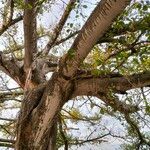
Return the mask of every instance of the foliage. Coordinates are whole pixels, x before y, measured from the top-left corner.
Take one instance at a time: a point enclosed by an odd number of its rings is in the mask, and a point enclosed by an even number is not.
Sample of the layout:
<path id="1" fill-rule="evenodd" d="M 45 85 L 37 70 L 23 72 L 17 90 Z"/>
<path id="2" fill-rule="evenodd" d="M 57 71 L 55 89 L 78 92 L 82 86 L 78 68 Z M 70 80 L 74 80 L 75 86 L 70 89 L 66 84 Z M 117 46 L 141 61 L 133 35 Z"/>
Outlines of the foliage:
<path id="1" fill-rule="evenodd" d="M 64 145 L 83 145 L 86 143 L 99 144 L 107 142 L 112 138 L 122 140 L 122 148 L 126 150 L 137 149 L 145 150 L 149 148 L 150 134 L 149 120 L 150 110 L 150 87 L 146 87 L 129 91 L 125 94 L 113 95 L 121 101 L 125 101 L 128 105 L 137 105 L 141 110 L 129 116 L 125 116 L 101 101 L 93 97 L 78 97 L 68 102 L 63 108 L 59 116 L 61 121 L 59 123 L 58 127 L 57 144 L 59 148 Z M 91 70 L 95 78 L 101 75 L 105 75 L 117 73 L 127 76 L 132 74 L 150 71 L 150 5 L 149 1 L 134 1 L 127 8 L 115 21 L 102 39 L 99 39 L 89 55 L 84 61 L 80 69 Z M 19 107 L 23 98 L 23 92 L 19 86 L 14 84 L 10 78 L 1 72 L 0 77 L 0 116 L 0 129 L 1 127 L 0 136 L 13 140 L 15 139 L 15 124 Z M 60 58 L 62 54 L 68 52 L 69 59 L 73 59 L 75 55 L 75 50 L 70 48 L 69 48 L 72 42 L 75 38 L 75 36 L 71 36 L 68 40 L 64 40 L 67 37 L 79 31 L 89 15 L 86 11 L 89 10 L 90 14 L 92 8 L 96 6 L 97 2 L 96 0 L 92 2 L 82 0 L 84 1 L 77 1 L 70 16 L 62 30 L 50 53 Z M 62 7 L 66 6 L 66 2 L 56 1 L 54 0 L 50 2 L 44 0 L 40 0 L 37 4 L 39 13 L 38 16 L 38 25 L 37 23 L 38 31 L 38 46 L 39 52 L 43 47 L 43 45 L 53 37 L 53 29 L 58 21 Z M 23 29 L 21 28 L 22 22 L 18 22 L 11 27 L 0 36 L 0 48 L 4 53 L 7 59 L 15 58 L 21 67 L 24 56 Z M 0 6 L 0 20 L 3 20 L 3 25 L 0 24 L 0 30 L 3 30 L 3 26 L 9 22 L 9 15 L 11 14 L 5 12 L 11 6 L 5 7 L 3 6 L 9 1 L 2 1 L 2 6 Z M 22 14 L 24 9 L 32 9 L 30 5 L 26 6 L 23 1 L 15 0 L 14 5 L 15 16 L 18 16 Z M 39 20 L 43 17 L 47 18 L 47 14 L 51 16 L 54 21 L 49 20 Z M 46 9 L 50 6 L 52 11 L 56 6 L 56 11 L 54 15 Z M 11 140 L 7 142 L 10 143 L 10 147 L 14 144 Z M 117 124 L 118 131 L 114 129 L 116 122 Z M 119 130 L 123 130 L 123 134 L 118 134 Z M 6 143 L 0 140 L 0 146 Z"/>

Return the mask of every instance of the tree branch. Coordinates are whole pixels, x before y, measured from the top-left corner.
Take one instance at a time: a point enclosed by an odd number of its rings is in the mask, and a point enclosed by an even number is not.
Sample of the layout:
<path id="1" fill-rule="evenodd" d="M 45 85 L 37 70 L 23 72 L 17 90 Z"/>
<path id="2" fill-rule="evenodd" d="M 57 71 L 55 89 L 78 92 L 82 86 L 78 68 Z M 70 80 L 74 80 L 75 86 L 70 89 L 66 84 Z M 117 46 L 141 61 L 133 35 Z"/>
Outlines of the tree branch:
<path id="1" fill-rule="evenodd" d="M 132 89 L 137 88 L 148 86 L 150 85 L 150 72 L 146 71 L 148 72 L 136 74 L 125 76 L 120 75 L 118 74 L 106 75 L 102 75 L 95 77 L 91 75 L 74 79 L 75 81 L 75 89 L 72 95 L 72 97 L 86 95 L 96 96 L 98 92 L 102 93 L 106 93 L 110 91 L 108 90 L 111 90 L 116 93 L 124 93 L 128 90 Z"/>
<path id="2" fill-rule="evenodd" d="M 81 31 L 75 40 L 73 44 L 67 54 L 67 55 L 64 56 L 60 62 L 60 63 L 64 65 L 61 66 L 59 71 L 65 76 L 67 77 L 71 77 L 74 76 L 78 68 L 81 63 L 89 53 L 98 40 L 104 35 L 112 23 L 112 22 L 125 8 L 129 3 L 129 0 L 128 2 L 125 0 L 121 1 L 117 1 L 109 0 L 110 1 L 105 0 L 101 0 L 98 4 L 85 24 L 81 30 Z"/>
<path id="3" fill-rule="evenodd" d="M 58 123 L 59 127 L 59 131 L 64 142 L 65 147 L 64 150 L 68 150 L 68 140 L 63 130 L 61 117 L 58 117 L 58 119 L 59 125 Z"/>
<path id="4" fill-rule="evenodd" d="M 138 126 L 133 120 L 130 116 L 129 114 L 125 114 L 125 118 L 127 122 L 131 127 L 138 137 L 140 141 L 138 145 L 140 146 L 140 145 L 144 143 L 145 144 L 149 146 L 150 146 L 150 142 L 147 142 L 141 132 Z"/>
<path id="5" fill-rule="evenodd" d="M 130 105 L 120 101 L 119 100 L 114 94 L 115 93 L 125 93 L 127 89 L 128 90 L 135 88 L 138 88 L 150 85 L 150 72 L 146 72 L 144 73 L 131 75 L 129 76 L 122 76 L 118 74 L 118 75 L 113 74 L 108 76 L 102 75 L 98 77 L 89 76 L 85 77 L 83 77 L 74 80 L 74 91 L 72 94 L 71 98 L 73 98 L 77 96 L 81 96 L 86 95 L 91 96 L 95 96 L 99 98 L 103 101 L 108 105 L 112 107 L 115 111 L 117 110 L 124 114 L 127 114 L 135 112 L 139 110 L 137 106 Z"/>
<path id="6" fill-rule="evenodd" d="M 58 45 L 64 42 L 78 34 L 80 31 L 74 31 L 76 32 L 72 33 L 66 37 L 55 42 L 55 45 Z"/>
<path id="7" fill-rule="evenodd" d="M 0 142 L 14 143 L 13 144 L 15 143 L 15 140 L 5 139 L 0 138 Z"/>
<path id="8" fill-rule="evenodd" d="M 112 96 L 109 94 L 99 93 L 99 95 L 97 97 L 99 98 L 103 101 L 109 106 L 110 106 L 115 110 L 113 111 L 118 111 L 124 114 L 134 113 L 135 112 L 139 110 L 138 107 L 130 104 L 127 104 L 124 102 L 119 101 L 119 98 L 116 96 Z"/>
<path id="9" fill-rule="evenodd" d="M 36 24 L 36 0 L 31 0 L 29 1 L 25 1 L 25 3 L 27 7 L 26 9 L 25 7 L 24 14 L 23 22 L 24 30 L 24 44 L 25 50 L 24 65 L 24 69 L 27 74 L 29 70 L 29 68 L 30 68 L 33 61 L 33 56 L 37 51 L 37 41 Z M 30 6 L 32 8 L 27 8 Z"/>
<path id="10" fill-rule="evenodd" d="M 10 27 L 15 24 L 22 20 L 23 18 L 24 17 L 20 16 L 19 17 L 14 19 L 10 22 L 9 22 L 5 25 L 2 26 L 2 28 L 0 28 L 0 36 Z"/>
<path id="11" fill-rule="evenodd" d="M 69 16 L 71 11 L 74 7 L 73 7 L 76 1 L 77 0 L 70 0 L 61 18 L 59 22 L 54 29 L 52 36 L 52 38 L 48 43 L 44 49 L 43 54 L 46 55 L 48 54 L 50 49 L 52 48 L 56 41 L 61 31 Z"/>
<path id="12" fill-rule="evenodd" d="M 5 147 L 9 148 L 7 147 L 14 148 L 14 145 L 13 144 L 5 143 L 1 143 L 0 141 L 0 147 Z"/>
<path id="13" fill-rule="evenodd" d="M 0 138 L 0 147 L 7 147 L 14 148 L 15 141 L 13 140 L 4 139 Z"/>
<path id="14" fill-rule="evenodd" d="M 102 143 L 100 142 L 106 142 L 106 140 L 103 140 L 103 138 L 108 136 L 111 134 L 107 133 L 106 134 L 93 138 L 85 140 L 79 140 L 74 143 L 69 143 L 73 145 L 78 145 L 76 144 L 81 145 L 85 143 L 94 142 Z"/>
<path id="15" fill-rule="evenodd" d="M 13 122 L 17 120 L 14 119 L 2 118 L 0 116 L 0 120 Z"/>

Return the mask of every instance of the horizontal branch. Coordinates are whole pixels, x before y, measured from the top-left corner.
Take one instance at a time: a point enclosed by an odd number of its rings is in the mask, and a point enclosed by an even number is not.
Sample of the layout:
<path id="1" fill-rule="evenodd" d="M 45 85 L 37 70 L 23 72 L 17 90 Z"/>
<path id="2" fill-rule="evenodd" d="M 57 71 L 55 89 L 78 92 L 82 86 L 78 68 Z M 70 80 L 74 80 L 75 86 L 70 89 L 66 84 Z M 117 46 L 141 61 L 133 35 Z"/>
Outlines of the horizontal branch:
<path id="1" fill-rule="evenodd" d="M 0 141 L 0 147 L 8 147 L 6 148 L 10 147 L 8 148 L 14 148 L 14 145 L 13 144 L 5 143 L 1 143 Z"/>
<path id="2" fill-rule="evenodd" d="M 97 143 L 95 142 L 102 143 L 100 142 L 105 142 L 107 141 L 102 138 L 109 136 L 111 134 L 107 133 L 105 134 L 94 138 L 82 140 L 81 139 L 73 143 L 69 143 L 69 144 L 74 145 L 81 145 L 85 143 L 89 143 L 92 142 Z"/>
<path id="3" fill-rule="evenodd" d="M 8 97 L 12 98 L 18 96 L 23 95 L 23 91 L 13 91 L 11 92 L 0 92 L 0 98 L 7 98 Z"/>
<path id="4" fill-rule="evenodd" d="M 15 140 L 7 139 L 0 138 L 0 142 L 4 142 L 11 143 L 15 143 Z"/>
<path id="5" fill-rule="evenodd" d="M 78 79 L 75 79 L 75 89 L 73 93 L 72 97 L 86 95 L 96 96 L 98 92 L 102 93 L 106 93 L 110 91 L 111 90 L 116 93 L 123 93 L 128 90 L 137 88 L 149 86 L 150 84 L 150 72 L 144 72 L 146 73 L 142 73 L 125 76 L 119 75 L 116 74 L 116 76 L 114 75 L 110 76 L 112 75 L 107 76 L 101 75 L 98 77 L 89 76 L 85 77 L 82 77 Z"/>
<path id="6" fill-rule="evenodd" d="M 71 96 L 71 98 L 73 98 L 77 96 L 85 96 L 83 95 L 90 96 L 95 96 L 102 100 L 106 105 L 110 106 L 116 111 L 118 111 L 124 114 L 134 113 L 135 112 L 139 110 L 137 106 L 127 104 L 124 102 L 119 101 L 118 97 L 114 95 L 116 94 L 114 93 L 126 93 L 126 91 L 131 89 L 143 87 L 148 86 L 150 85 L 150 72 L 146 72 L 144 73 L 131 75 L 129 76 L 124 76 L 119 74 L 101 75 L 99 77 L 95 77 L 91 75 L 85 76 L 81 76 L 75 79 L 74 80 L 74 91 Z"/>
<path id="7" fill-rule="evenodd" d="M 7 121 L 13 121 L 13 122 L 17 120 L 13 119 L 7 118 L 1 118 L 0 116 L 0 120 Z"/>
<path id="8" fill-rule="evenodd" d="M 6 148 L 10 147 L 8 148 L 14 148 L 15 140 L 5 139 L 0 138 L 0 147 L 8 147 Z"/>

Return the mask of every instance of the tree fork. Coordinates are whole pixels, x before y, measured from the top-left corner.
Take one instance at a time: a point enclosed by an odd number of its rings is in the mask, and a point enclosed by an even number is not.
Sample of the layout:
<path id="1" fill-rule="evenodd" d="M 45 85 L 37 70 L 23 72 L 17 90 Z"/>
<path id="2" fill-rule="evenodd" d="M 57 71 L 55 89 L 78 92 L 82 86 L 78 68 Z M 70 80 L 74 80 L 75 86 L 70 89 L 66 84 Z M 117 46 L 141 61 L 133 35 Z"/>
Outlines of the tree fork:
<path id="1" fill-rule="evenodd" d="M 49 83 L 40 85 L 36 88 L 28 92 L 22 104 L 21 111 L 19 118 L 17 129 L 18 130 L 17 135 L 16 150 L 25 150 L 23 149 L 32 150 L 54 150 L 58 148 L 56 148 L 57 124 L 57 118 L 60 111 L 63 105 L 68 99 L 71 96 L 73 87 L 73 82 L 62 79 L 58 73 L 53 73 L 52 78 L 47 82 Z"/>

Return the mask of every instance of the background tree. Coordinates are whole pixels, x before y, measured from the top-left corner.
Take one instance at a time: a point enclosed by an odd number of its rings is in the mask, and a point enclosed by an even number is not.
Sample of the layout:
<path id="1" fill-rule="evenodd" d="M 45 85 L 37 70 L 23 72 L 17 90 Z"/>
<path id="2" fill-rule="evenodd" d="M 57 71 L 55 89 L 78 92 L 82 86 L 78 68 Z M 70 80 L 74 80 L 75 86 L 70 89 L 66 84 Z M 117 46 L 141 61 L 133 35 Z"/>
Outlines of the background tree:
<path id="1" fill-rule="evenodd" d="M 0 146 L 11 147 L 20 150 L 25 149 L 52 150 L 57 149 L 63 146 L 65 150 L 72 145 L 81 145 L 90 142 L 101 144 L 115 138 L 121 139 L 123 142 L 122 148 L 127 149 L 146 149 L 150 147 L 149 123 L 150 105 L 148 101 L 149 97 L 150 73 L 150 42 L 149 25 L 150 27 L 149 1 L 134 1 L 129 5 L 130 1 L 122 0 L 105 0 L 89 2 L 74 0 L 60 2 L 53 0 L 49 1 L 41 0 L 20 1 L 18 0 L 1 0 L 1 12 L 0 17 L 1 21 L 0 30 L 0 46 L 1 52 L 0 56 L 1 82 L 0 107 L 2 115 L 7 111 L 12 110 L 13 114 L 21 107 L 18 117 L 14 118 L 1 117 L 1 131 Z M 119 127 L 114 130 L 104 123 L 105 117 L 109 117 L 111 123 L 118 120 L 123 131 L 119 133 Z M 52 24 L 52 17 L 53 11 L 59 19 L 51 26 L 44 26 L 46 21 Z M 77 135 L 77 131 L 82 131 L 84 127 L 87 132 L 80 137 Z M 12 80 L 18 85 L 11 84 Z M 59 8 L 64 11 L 59 13 Z M 82 127 L 80 130 L 76 124 Z"/>

